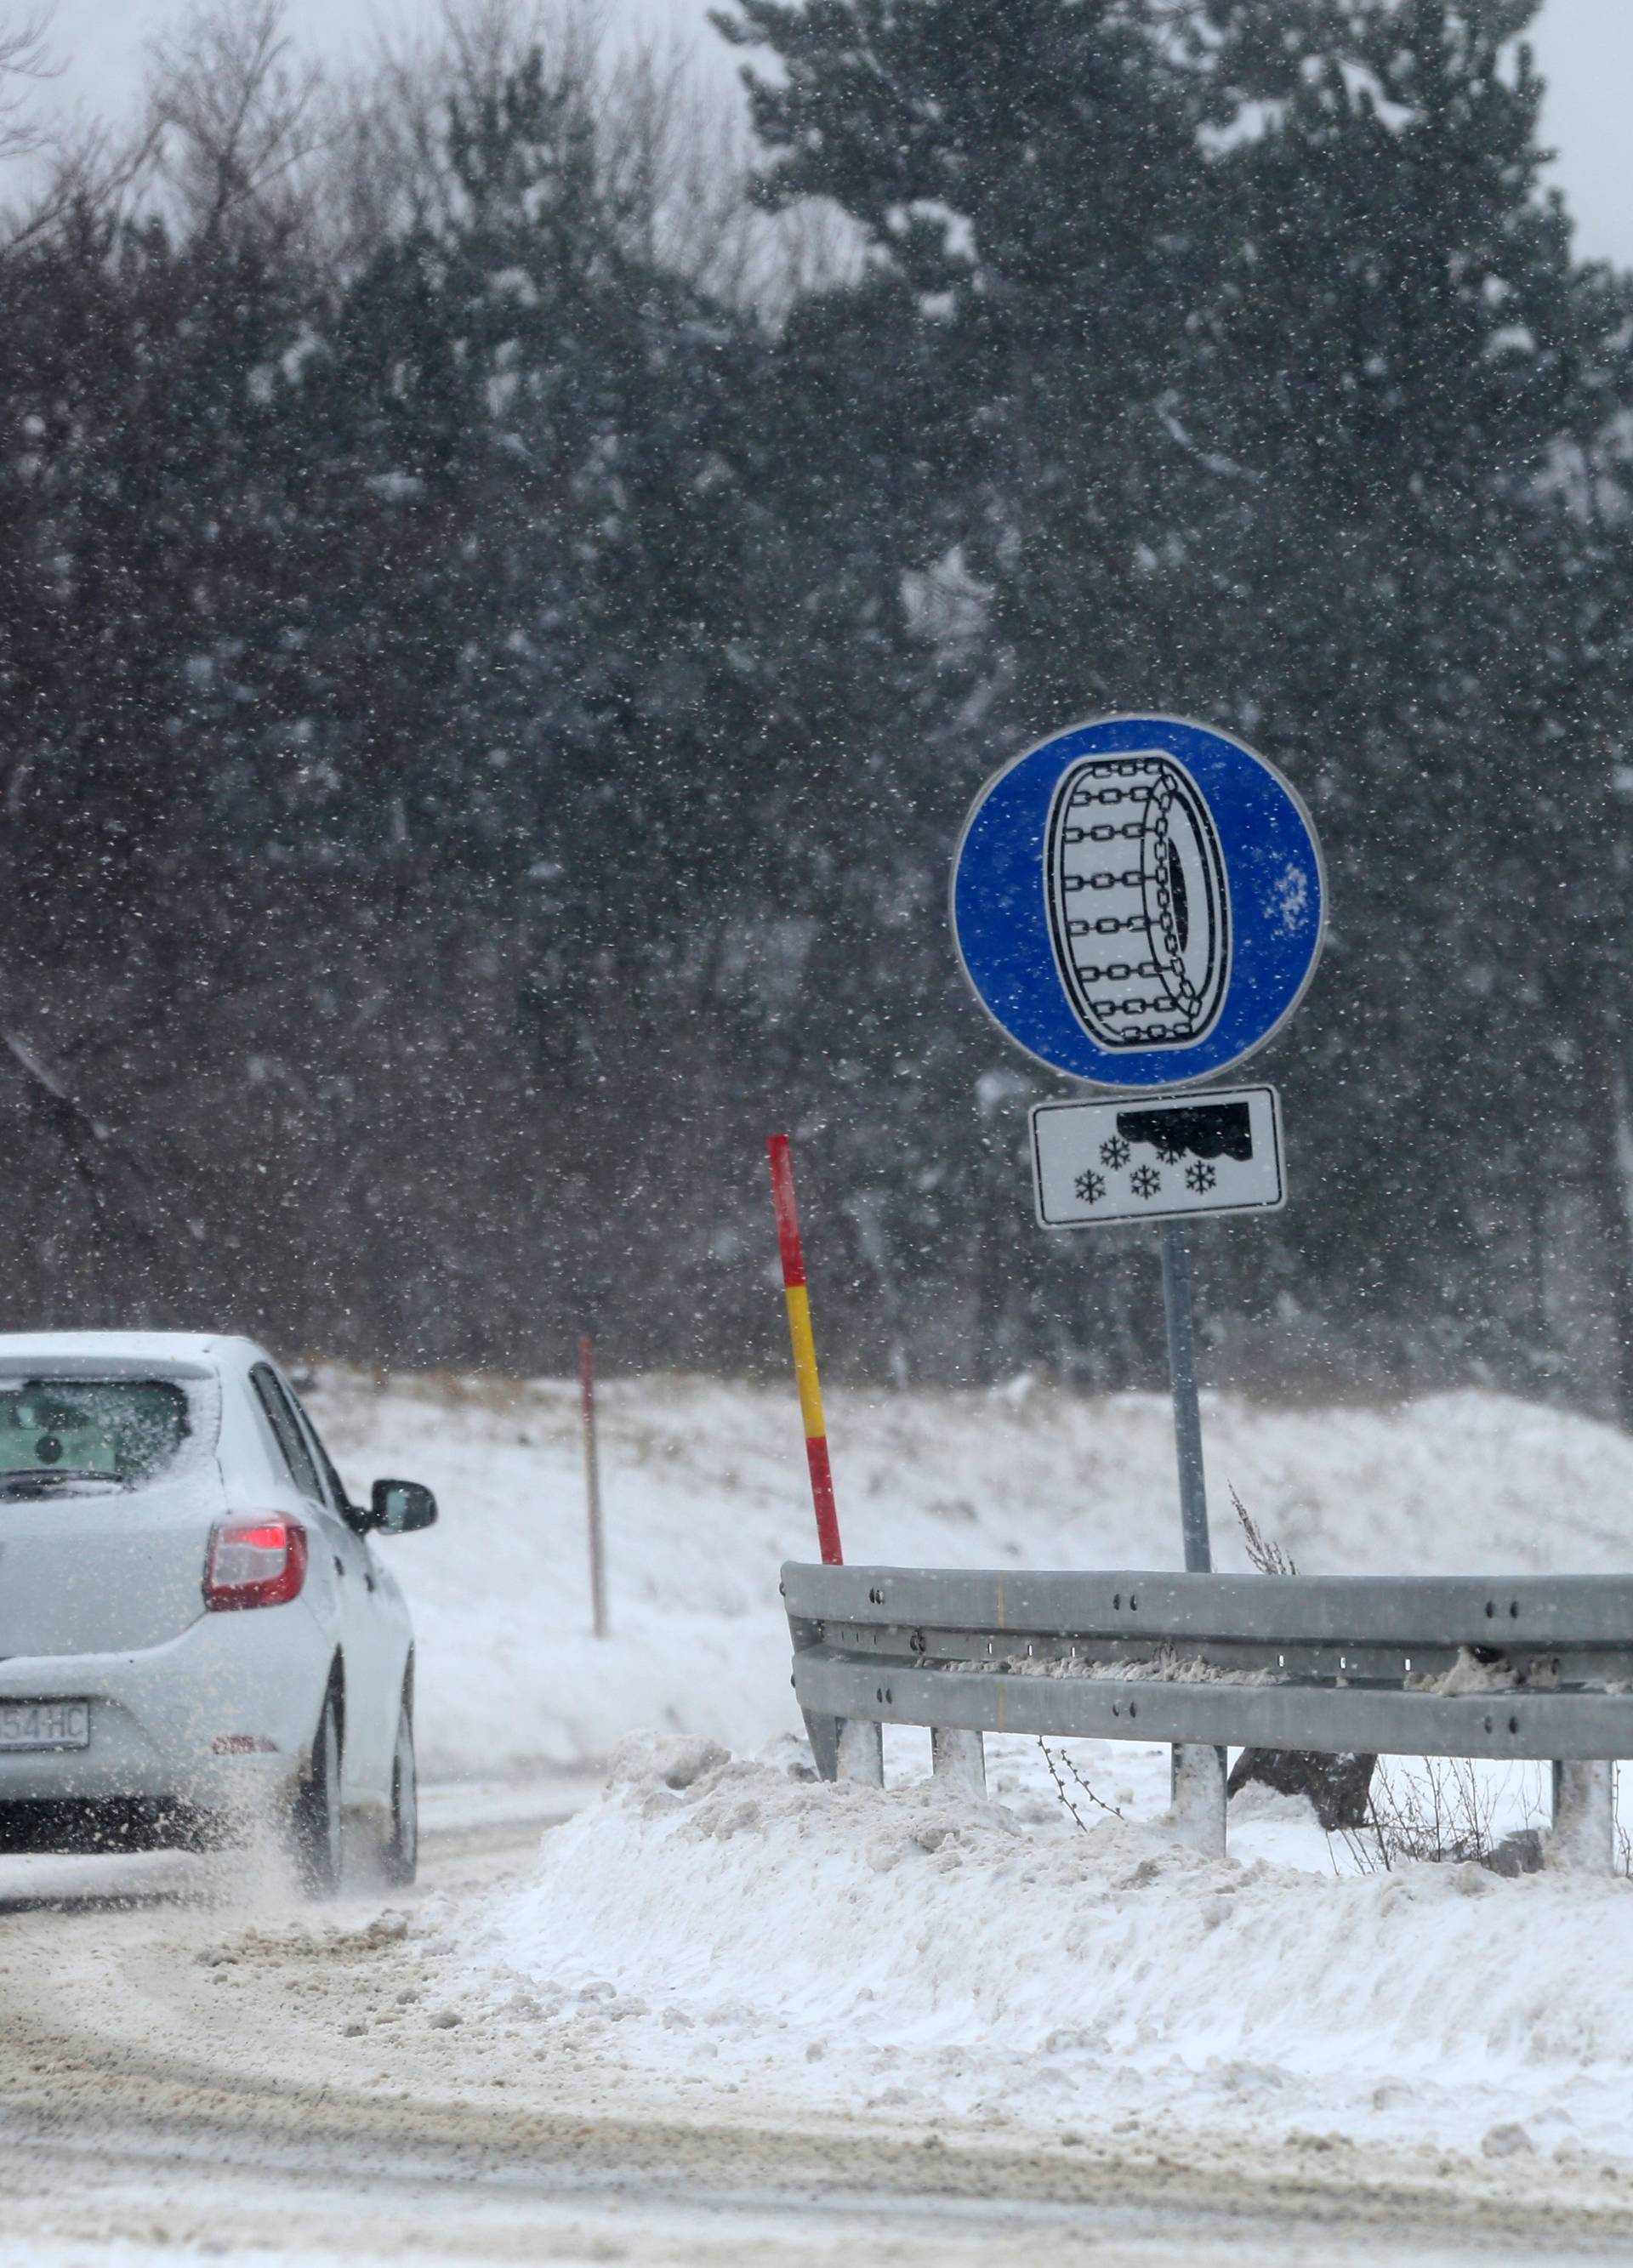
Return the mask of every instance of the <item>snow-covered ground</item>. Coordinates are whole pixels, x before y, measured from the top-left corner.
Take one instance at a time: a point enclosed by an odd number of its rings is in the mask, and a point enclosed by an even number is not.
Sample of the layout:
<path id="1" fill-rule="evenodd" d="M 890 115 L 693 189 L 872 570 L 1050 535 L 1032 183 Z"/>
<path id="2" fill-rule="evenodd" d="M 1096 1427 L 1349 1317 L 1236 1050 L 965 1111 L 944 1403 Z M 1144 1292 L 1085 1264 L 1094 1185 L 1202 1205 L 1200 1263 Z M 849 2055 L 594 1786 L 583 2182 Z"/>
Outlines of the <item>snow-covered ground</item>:
<path id="1" fill-rule="evenodd" d="M 422 1764 L 434 1777 L 597 1761 L 632 1731 L 698 1732 L 743 1751 L 796 1725 L 776 1575 L 784 1558 L 815 1557 L 798 1412 L 791 1390 L 660 1377 L 608 1384 L 601 1412 L 612 1637 L 591 1638 L 576 1385 L 404 1380 L 381 1390 L 346 1374 L 324 1373 L 311 1405 L 355 1493 L 385 1472 L 425 1480 L 440 1496 L 440 1527 L 385 1546 L 410 1597 L 417 1627 Z M 1390 1409 L 1272 1410 L 1205 1395 L 1204 1430 L 1218 1565 L 1245 1565 L 1228 1490 L 1308 1572 L 1593 1572 L 1633 1567 L 1633 1442 L 1605 1426 L 1495 1395 L 1465 1393 Z M 1180 1563 L 1172 1436 L 1164 1396 L 1076 1397 L 1021 1381 L 994 1393 L 831 1394 L 829 1410 L 840 1516 L 850 1560 L 957 1566 L 1175 1566 Z"/>
<path id="2" fill-rule="evenodd" d="M 1083 1821 L 1068 1815 L 1035 1742 L 993 1742 L 987 1802 L 929 1784 L 924 1734 L 891 1734 L 883 1793 L 803 1778 L 776 1580 L 780 1561 L 811 1552 L 797 1414 L 787 1393 L 669 1378 L 611 1385 L 602 1418 L 614 1636 L 597 1645 L 588 1624 L 576 1397 L 568 1387 L 405 1381 L 383 1390 L 329 1376 L 314 1404 L 352 1481 L 399 1471 L 437 1488 L 444 1524 L 393 1548 L 420 1631 L 420 1719 L 426 1764 L 443 1776 L 591 1764 L 618 1747 L 608 1794 L 545 1840 L 535 1879 L 449 1916 L 450 1986 L 468 2025 L 617 2036 L 620 2052 L 682 2087 L 1099 2135 L 1193 2127 L 1495 2156 L 1633 2154 L 1633 1885 L 1432 1865 L 1374 1871 L 1288 1800 L 1251 1793 L 1233 1806 L 1230 1859 L 1208 1864 L 1176 1845 L 1164 1826 L 1164 1750 L 1076 1743 L 1060 1765 Z M 1228 1491 L 1310 1572 L 1624 1569 L 1633 1563 L 1633 1443 L 1602 1425 L 1472 1393 L 1384 1410 L 1272 1410 L 1210 1399 L 1204 1421 L 1219 1563 L 1245 1565 Z M 998 1393 L 831 1397 L 840 1509 L 851 1559 L 953 1565 L 1171 1566 L 1179 1528 L 1167 1407 L 1155 1395 L 1083 1400 L 1021 1382 Z M 1541 1769 L 1482 1774 L 1498 1830 L 1542 1815 Z"/>
<path id="3" fill-rule="evenodd" d="M 1019 1742 L 998 1758 L 1001 1800 L 979 1802 L 919 1777 L 882 1792 L 791 1777 L 787 1758 L 738 1762 L 700 1740 L 628 1743 L 603 1801 L 545 1839 L 538 1877 L 486 1913 L 467 1955 L 461 1991 L 490 2020 L 617 2034 L 621 2050 L 653 2068 L 771 2097 L 1099 2137 L 1204 2129 L 1489 2156 L 1633 2153 L 1633 1884 L 1543 1874 L 1506 1881 L 1474 1864 L 1325 1875 L 1249 1854 L 1243 1836 L 1224 1864 L 1199 1859 L 1152 1819 L 1096 1813 L 1084 1833 L 1020 1771 Z"/>

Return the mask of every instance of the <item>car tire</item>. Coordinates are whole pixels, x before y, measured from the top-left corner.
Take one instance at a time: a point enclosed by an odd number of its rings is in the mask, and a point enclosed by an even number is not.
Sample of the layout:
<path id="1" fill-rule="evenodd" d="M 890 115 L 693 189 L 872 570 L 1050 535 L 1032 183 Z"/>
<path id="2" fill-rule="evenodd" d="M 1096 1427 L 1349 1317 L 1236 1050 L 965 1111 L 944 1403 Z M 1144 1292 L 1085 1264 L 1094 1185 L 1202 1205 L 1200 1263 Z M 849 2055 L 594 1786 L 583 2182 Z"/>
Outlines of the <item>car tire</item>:
<path id="1" fill-rule="evenodd" d="M 401 1703 L 393 1757 L 390 1826 L 381 1851 L 381 1870 L 387 1882 L 393 1887 L 410 1887 L 417 1874 L 418 1839 L 417 1787 L 412 1716 L 406 1691 Z"/>
<path id="2" fill-rule="evenodd" d="M 333 1687 L 326 1693 L 313 1746 L 311 1772 L 294 1801 L 291 1819 L 291 1845 L 299 1885 L 304 1895 L 314 1898 L 332 1897 L 340 1889 L 344 1863 L 340 1725 Z"/>

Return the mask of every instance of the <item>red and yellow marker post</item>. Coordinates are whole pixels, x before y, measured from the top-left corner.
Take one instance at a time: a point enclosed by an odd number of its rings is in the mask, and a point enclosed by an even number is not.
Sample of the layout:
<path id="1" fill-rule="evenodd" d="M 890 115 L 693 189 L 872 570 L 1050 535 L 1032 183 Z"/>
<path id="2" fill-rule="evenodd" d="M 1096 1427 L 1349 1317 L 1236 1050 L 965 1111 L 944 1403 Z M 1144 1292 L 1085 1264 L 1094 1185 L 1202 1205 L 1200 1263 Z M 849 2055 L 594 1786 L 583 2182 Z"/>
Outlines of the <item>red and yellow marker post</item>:
<path id="1" fill-rule="evenodd" d="M 821 1557 L 824 1565 L 842 1565 L 843 1559 L 794 1192 L 789 1138 L 785 1134 L 769 1137 L 768 1147 L 780 1248 L 794 1367 L 798 1387 Z"/>

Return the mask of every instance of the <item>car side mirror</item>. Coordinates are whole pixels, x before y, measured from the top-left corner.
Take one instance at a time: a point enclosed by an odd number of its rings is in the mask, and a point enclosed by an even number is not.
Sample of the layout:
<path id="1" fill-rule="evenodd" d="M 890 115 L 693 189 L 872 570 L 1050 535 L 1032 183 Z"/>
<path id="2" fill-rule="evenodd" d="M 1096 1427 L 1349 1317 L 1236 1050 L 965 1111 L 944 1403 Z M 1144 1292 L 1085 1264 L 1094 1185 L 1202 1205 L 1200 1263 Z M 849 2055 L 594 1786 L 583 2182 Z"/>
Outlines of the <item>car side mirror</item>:
<path id="1" fill-rule="evenodd" d="M 420 1484 L 406 1480 L 381 1479 L 373 1484 L 368 1525 L 371 1529 L 388 1535 L 400 1535 L 431 1527 L 437 1519 L 437 1505 L 432 1491 Z"/>

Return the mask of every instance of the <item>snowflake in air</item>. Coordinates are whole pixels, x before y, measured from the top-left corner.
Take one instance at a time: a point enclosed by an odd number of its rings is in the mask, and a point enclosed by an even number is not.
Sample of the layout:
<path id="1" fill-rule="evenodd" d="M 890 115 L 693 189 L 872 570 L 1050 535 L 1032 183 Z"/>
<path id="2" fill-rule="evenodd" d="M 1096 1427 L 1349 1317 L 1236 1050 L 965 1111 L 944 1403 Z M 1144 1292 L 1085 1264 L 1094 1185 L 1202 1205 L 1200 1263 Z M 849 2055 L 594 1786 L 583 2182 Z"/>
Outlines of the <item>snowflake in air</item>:
<path id="1" fill-rule="evenodd" d="M 1075 1194 L 1080 1202 L 1090 1204 L 1097 1203 L 1105 1194 L 1105 1183 L 1102 1175 L 1090 1169 L 1083 1172 L 1077 1176 L 1075 1185 Z"/>
<path id="2" fill-rule="evenodd" d="M 1127 1163 L 1130 1153 L 1129 1145 L 1119 1137 L 1114 1136 L 1101 1144 L 1100 1153 L 1102 1163 L 1112 1169 L 1119 1168 Z"/>
<path id="3" fill-rule="evenodd" d="M 1185 1178 L 1187 1186 L 1194 1194 L 1202 1195 L 1212 1189 L 1217 1182 L 1217 1169 L 1211 1162 L 1198 1160 L 1187 1167 Z"/>
<path id="4" fill-rule="evenodd" d="M 1129 1175 L 1130 1188 L 1135 1195 L 1148 1201 L 1160 1190 L 1162 1184 L 1162 1176 L 1149 1166 L 1142 1166 Z"/>
<path id="5" fill-rule="evenodd" d="M 1185 1154 L 1183 1145 L 1164 1140 L 1160 1140 L 1155 1145 L 1159 1160 L 1165 1165 L 1177 1164 Z"/>

